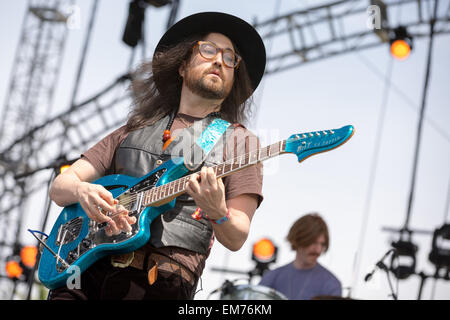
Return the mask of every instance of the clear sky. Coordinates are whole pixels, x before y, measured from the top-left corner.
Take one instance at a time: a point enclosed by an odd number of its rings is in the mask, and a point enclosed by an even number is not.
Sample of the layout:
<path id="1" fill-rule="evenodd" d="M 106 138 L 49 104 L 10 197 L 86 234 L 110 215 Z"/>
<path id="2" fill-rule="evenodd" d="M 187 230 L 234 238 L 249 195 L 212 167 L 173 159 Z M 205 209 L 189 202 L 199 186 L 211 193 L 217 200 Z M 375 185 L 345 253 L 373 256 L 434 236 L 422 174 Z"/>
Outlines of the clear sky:
<path id="1" fill-rule="evenodd" d="M 407 61 L 391 61 L 387 46 L 352 52 L 266 76 L 255 94 L 256 115 L 248 127 L 260 136 L 263 145 L 287 138 L 294 133 L 337 128 L 351 123 L 357 132 L 348 143 L 338 149 L 312 157 L 298 165 L 294 155 L 285 155 L 265 162 L 264 200 L 254 216 L 247 242 L 239 252 L 229 252 L 216 241 L 207 263 L 201 282 L 203 289 L 195 297 L 203 300 L 226 280 L 234 280 L 245 276 L 212 271 L 213 267 L 249 271 L 254 265 L 250 258 L 253 243 L 263 237 L 270 237 L 279 248 L 277 261 L 272 268 L 291 262 L 294 256 L 285 238 L 292 223 L 305 213 L 318 212 L 328 222 L 331 238 L 330 250 L 318 260 L 340 279 L 346 295 L 350 286 L 353 299 L 389 299 L 390 290 L 385 274 L 379 271 L 369 284 L 363 281 L 365 275 L 390 247 L 390 242 L 398 239 L 399 235 L 382 231 L 383 227 L 401 228 L 405 220 L 412 174 L 413 157 L 426 63 L 428 41 L 423 38 L 415 41 L 414 50 Z M 445 212 L 450 178 L 450 132 L 447 125 L 450 119 L 450 35 L 435 37 L 430 82 L 418 166 L 415 195 L 409 228 L 432 231 L 442 225 L 449 213 Z M 92 37 L 81 81 L 78 101 L 84 100 L 102 89 L 127 70 L 131 50 L 121 40 L 128 12 L 128 0 L 100 1 Z M 59 114 L 68 108 L 93 1 L 79 0 L 80 27 L 69 31 L 65 53 L 52 113 Z M 4 103 L 27 1 L 0 1 L 0 36 L 2 43 L 0 54 L 0 102 Z M 277 5 L 275 0 L 181 1 L 178 19 L 200 11 L 219 11 L 236 15 L 251 23 L 255 20 L 263 21 L 274 16 Z M 164 31 L 169 10 L 165 8 L 146 10 L 147 54 L 149 58 Z M 434 274 L 434 267 L 428 260 L 431 244 L 431 234 L 415 234 L 412 241 L 419 246 L 416 271 Z M 427 280 L 422 298 L 450 299 L 450 282 Z M 416 299 L 421 278 L 412 276 L 399 283 L 399 299 Z M 283 14 L 327 1 L 306 1 L 282 0 L 277 10 Z M 381 135 L 377 135 L 384 93 L 387 97 Z M 35 227 L 40 218 L 30 214 L 25 227 Z M 44 193 L 35 198 L 33 206 L 44 206 Z M 414 13 L 406 11 L 395 15 L 399 22 Z M 392 67 L 391 84 L 387 92 L 385 80 L 388 76 L 388 68 Z M 23 242 L 33 243 L 33 239 L 22 229 Z M 371 171 L 376 167 L 373 189 L 369 189 Z M 51 219 L 55 218 L 61 209 L 53 205 Z M 439 7 L 446 10 L 449 1 L 441 1 Z M 375 145 L 379 142 L 380 150 L 375 160 Z M 142 59 L 138 51 L 136 64 Z"/>

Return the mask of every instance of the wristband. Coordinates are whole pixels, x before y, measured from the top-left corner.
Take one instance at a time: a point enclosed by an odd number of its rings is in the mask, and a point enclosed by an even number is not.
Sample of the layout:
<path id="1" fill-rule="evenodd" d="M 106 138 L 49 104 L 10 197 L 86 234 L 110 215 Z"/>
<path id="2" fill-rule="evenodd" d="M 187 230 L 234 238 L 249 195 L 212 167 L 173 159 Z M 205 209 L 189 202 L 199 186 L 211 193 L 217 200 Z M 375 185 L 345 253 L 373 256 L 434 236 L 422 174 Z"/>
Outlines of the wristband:
<path id="1" fill-rule="evenodd" d="M 230 218 L 230 212 L 228 208 L 227 212 L 226 216 L 225 216 L 221 218 L 216 220 L 212 219 L 210 219 L 206 214 L 206 216 L 211 222 L 215 224 L 219 224 L 219 225 L 229 220 Z"/>

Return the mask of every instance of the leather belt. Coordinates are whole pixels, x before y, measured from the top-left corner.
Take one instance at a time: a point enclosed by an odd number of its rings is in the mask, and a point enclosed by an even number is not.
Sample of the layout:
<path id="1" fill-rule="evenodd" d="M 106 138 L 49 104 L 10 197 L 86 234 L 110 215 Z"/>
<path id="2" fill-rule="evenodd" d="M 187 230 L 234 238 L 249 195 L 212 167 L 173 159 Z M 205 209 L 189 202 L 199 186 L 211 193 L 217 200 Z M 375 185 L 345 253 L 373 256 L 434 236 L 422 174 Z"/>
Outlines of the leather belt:
<path id="1" fill-rule="evenodd" d="M 149 274 L 154 271 L 154 267 L 156 266 L 158 271 L 164 271 L 180 275 L 183 279 L 191 285 L 195 285 L 195 277 L 192 271 L 191 271 L 183 265 L 163 255 L 152 252 L 148 254 L 142 250 L 139 249 L 133 252 L 124 254 L 119 254 L 111 256 L 111 262 L 113 266 L 123 268 L 130 266 L 140 270 L 148 271 L 149 283 L 152 284 L 156 279 L 157 274 Z M 151 276 L 155 279 L 150 280 Z M 144 270 L 145 267 L 150 270 Z"/>

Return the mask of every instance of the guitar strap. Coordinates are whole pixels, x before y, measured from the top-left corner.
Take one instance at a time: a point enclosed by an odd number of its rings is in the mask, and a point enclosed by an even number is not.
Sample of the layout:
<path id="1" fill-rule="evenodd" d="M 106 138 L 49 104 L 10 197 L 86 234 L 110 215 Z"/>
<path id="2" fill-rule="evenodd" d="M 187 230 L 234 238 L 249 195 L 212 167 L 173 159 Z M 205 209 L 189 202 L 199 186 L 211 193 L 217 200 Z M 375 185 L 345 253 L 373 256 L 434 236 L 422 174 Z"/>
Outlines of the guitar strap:
<path id="1" fill-rule="evenodd" d="M 193 127 L 194 131 L 193 136 L 194 143 L 192 143 L 191 147 L 185 149 L 186 153 L 183 155 L 184 159 L 184 164 L 187 169 L 191 171 L 197 170 L 204 162 L 216 144 L 220 139 L 227 129 L 231 124 L 224 120 L 219 118 L 215 118 L 201 133 L 199 137 L 197 133 L 201 131 L 198 126 L 201 126 L 202 121 L 198 121 L 198 125 L 194 123 Z"/>

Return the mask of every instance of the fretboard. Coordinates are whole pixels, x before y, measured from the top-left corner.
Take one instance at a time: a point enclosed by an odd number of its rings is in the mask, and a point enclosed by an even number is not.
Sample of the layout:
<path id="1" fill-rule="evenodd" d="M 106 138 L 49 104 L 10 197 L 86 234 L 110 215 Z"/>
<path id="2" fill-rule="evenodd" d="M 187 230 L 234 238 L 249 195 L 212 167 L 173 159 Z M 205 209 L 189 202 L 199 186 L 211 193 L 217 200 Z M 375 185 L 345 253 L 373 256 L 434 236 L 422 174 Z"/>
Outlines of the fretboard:
<path id="1" fill-rule="evenodd" d="M 261 162 L 279 155 L 285 152 L 286 143 L 285 139 L 276 143 L 247 153 L 212 167 L 218 179 L 219 178 L 224 177 L 243 169 L 257 164 Z M 149 206 L 160 201 L 176 197 L 186 192 L 186 185 L 192 174 L 191 174 L 165 184 L 143 192 L 142 202 L 143 206 Z"/>

